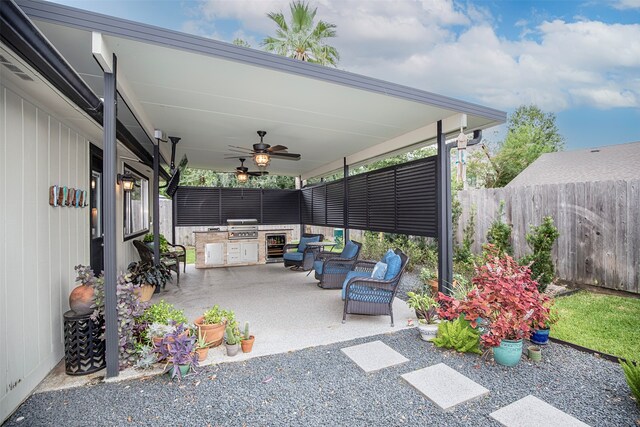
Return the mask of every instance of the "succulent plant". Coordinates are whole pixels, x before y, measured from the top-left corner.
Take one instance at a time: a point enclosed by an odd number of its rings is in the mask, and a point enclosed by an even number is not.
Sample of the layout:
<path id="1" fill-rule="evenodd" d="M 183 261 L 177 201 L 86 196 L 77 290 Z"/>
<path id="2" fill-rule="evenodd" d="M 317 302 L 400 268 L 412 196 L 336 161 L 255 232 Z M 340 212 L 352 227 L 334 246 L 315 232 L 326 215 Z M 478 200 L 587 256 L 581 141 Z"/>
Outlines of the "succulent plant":
<path id="1" fill-rule="evenodd" d="M 138 359 L 135 364 L 135 367 L 139 369 L 147 369 L 151 368 L 154 364 L 158 362 L 158 355 L 156 351 L 151 345 L 146 345 L 141 347 L 138 351 Z"/>
<path id="2" fill-rule="evenodd" d="M 197 366 L 197 357 L 195 351 L 195 346 L 196 338 L 187 334 L 184 323 L 177 323 L 174 331 L 164 336 L 160 343 L 155 344 L 155 351 L 160 355 L 158 359 L 167 361 L 167 365 L 171 365 L 170 372 L 172 378 L 178 377 L 179 379 L 183 378 L 180 370 L 180 366 L 189 366 L 190 370 Z"/>
<path id="3" fill-rule="evenodd" d="M 250 339 L 250 335 L 249 322 L 247 321 L 244 326 L 244 332 L 243 339 L 246 340 Z"/>

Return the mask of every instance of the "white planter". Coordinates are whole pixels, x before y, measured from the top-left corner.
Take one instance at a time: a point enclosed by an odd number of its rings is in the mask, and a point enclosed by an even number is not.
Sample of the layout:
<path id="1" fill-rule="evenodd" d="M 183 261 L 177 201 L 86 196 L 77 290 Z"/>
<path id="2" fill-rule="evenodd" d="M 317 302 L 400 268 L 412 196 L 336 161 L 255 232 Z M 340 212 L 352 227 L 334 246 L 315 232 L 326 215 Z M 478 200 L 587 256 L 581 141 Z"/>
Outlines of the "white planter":
<path id="1" fill-rule="evenodd" d="M 438 329 L 438 325 L 439 321 L 435 321 L 437 322 L 433 324 L 418 324 L 418 329 L 420 333 L 421 339 L 429 342 L 436 338 L 437 333 Z"/>

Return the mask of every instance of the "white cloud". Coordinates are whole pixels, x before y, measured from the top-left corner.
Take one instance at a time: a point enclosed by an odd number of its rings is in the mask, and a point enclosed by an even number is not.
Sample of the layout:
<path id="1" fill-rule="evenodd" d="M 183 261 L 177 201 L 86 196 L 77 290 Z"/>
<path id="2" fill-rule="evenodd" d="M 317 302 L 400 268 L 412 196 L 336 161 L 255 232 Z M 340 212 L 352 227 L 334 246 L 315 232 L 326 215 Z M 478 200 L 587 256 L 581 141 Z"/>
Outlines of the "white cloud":
<path id="1" fill-rule="evenodd" d="M 640 0 L 618 0 L 613 3 L 614 8 L 622 10 L 640 8 Z"/>
<path id="2" fill-rule="evenodd" d="M 584 105 L 600 108 L 631 107 L 640 106 L 640 82 L 636 76 L 640 67 L 640 25 L 609 24 L 580 17 L 572 22 L 557 20 L 541 22 L 538 26 L 523 20 L 511 24 L 522 29 L 520 37 L 511 40 L 497 35 L 494 26 L 495 20 L 486 8 L 443 0 L 400 0 L 378 1 L 356 0 L 320 0 L 316 2 L 319 18 L 337 25 L 338 37 L 332 41 L 342 55 L 339 68 L 431 91 L 483 103 L 493 107 L 508 109 L 527 103 L 535 103 L 545 110 L 556 111 Z M 243 24 L 239 34 L 254 33 L 271 34 L 275 25 L 265 17 L 269 11 L 288 11 L 288 0 L 242 1 L 202 0 L 202 15 L 207 19 L 237 19 Z M 640 4 L 640 0 L 620 0 L 627 5 Z"/>

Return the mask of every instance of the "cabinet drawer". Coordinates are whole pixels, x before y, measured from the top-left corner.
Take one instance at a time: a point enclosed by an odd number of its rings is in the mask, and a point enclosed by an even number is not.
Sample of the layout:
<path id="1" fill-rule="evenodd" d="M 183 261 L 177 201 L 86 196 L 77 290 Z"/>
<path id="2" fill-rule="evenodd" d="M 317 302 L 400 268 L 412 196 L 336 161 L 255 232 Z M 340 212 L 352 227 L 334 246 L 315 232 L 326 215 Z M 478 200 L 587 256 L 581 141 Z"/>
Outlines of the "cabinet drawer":
<path id="1" fill-rule="evenodd" d="M 241 250 L 241 243 L 228 243 L 227 246 L 227 253 L 230 254 L 240 254 Z"/>
<path id="2" fill-rule="evenodd" d="M 227 257 L 227 263 L 229 264 L 240 263 L 241 261 L 241 257 L 239 253 L 237 254 L 233 254 L 229 253 Z"/>

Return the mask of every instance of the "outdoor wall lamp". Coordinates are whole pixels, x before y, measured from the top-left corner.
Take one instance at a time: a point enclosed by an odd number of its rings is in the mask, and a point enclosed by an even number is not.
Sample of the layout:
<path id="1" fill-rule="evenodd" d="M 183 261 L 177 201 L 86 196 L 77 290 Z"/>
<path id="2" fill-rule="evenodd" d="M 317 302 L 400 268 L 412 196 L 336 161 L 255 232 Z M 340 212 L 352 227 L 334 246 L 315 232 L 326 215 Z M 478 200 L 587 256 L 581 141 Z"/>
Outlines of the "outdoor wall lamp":
<path id="1" fill-rule="evenodd" d="M 126 172 L 123 174 L 118 174 L 117 177 L 117 181 L 119 185 L 122 185 L 123 189 L 125 192 L 129 192 L 133 190 L 135 185 L 135 179 L 131 173 L 130 172 Z"/>
<path id="2" fill-rule="evenodd" d="M 260 153 L 255 153 L 253 159 L 256 165 L 259 167 L 263 168 L 268 166 L 270 162 L 270 158 L 269 154 L 258 152 Z"/>

